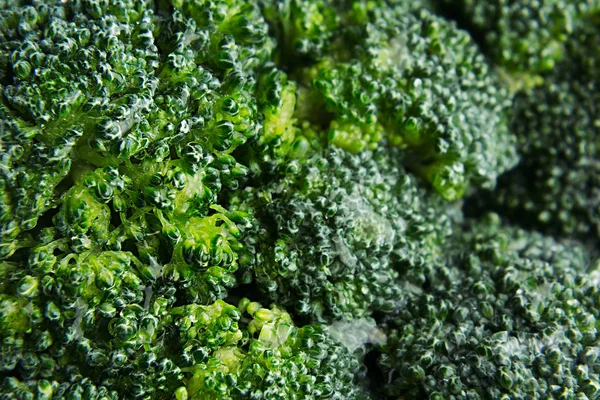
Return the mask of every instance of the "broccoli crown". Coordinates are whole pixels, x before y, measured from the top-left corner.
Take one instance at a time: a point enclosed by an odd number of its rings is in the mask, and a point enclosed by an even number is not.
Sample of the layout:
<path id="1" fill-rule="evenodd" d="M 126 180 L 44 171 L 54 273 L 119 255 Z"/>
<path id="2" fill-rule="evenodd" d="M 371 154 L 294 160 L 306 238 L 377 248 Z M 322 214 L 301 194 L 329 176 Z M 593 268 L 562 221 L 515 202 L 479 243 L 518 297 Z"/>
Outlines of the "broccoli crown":
<path id="1" fill-rule="evenodd" d="M 498 174 L 514 166 L 517 160 L 514 145 L 515 139 L 507 130 L 507 109 L 510 104 L 510 98 L 486 63 L 484 58 L 466 32 L 458 30 L 455 25 L 423 9 L 414 10 L 401 2 L 396 6 L 371 8 L 358 2 L 353 7 L 354 15 L 345 17 L 350 21 L 356 21 L 355 25 L 342 31 L 350 45 L 340 45 L 299 75 L 312 89 L 311 99 L 317 108 L 324 107 L 329 115 L 317 112 L 313 113 L 313 119 L 321 115 L 319 124 L 325 123 L 329 141 L 350 152 L 375 148 L 382 137 L 386 137 L 389 142 L 405 150 L 408 165 L 431 183 L 444 198 L 453 199 L 460 198 L 470 183 L 477 187 L 493 187 Z"/>
<path id="2" fill-rule="evenodd" d="M 202 2 L 174 4 L 174 11 L 167 17 L 140 2 L 135 6 L 119 2 L 34 4 L 8 8 L 0 14 L 4 30 L 0 59 L 2 74 L 0 113 L 3 142 L 8 146 L 2 157 L 0 188 L 2 256 L 6 257 L 22 245 L 15 240 L 19 232 L 31 229 L 46 210 L 56 206 L 61 181 L 91 167 L 162 164 L 157 173 L 167 174 L 176 167 L 192 188 L 184 189 L 191 204 L 184 209 L 186 213 L 205 215 L 223 187 L 235 188 L 247 170 L 228 154 L 262 130 L 255 95 L 255 69 L 266 62 L 273 47 L 258 7 L 252 4 Z M 166 208 L 173 192 L 161 186 L 146 195 Z M 128 178 L 137 179 L 134 171 Z"/>
<path id="3" fill-rule="evenodd" d="M 274 301 L 292 307 L 299 313 L 321 318 L 362 317 L 376 310 L 389 312 L 400 292 L 398 271 L 409 271 L 416 274 L 423 265 L 435 262 L 440 256 L 441 246 L 452 231 L 453 222 L 460 218 L 460 211 L 447 206 L 441 198 L 429 197 L 428 191 L 419 186 L 417 179 L 404 171 L 399 160 L 401 156 L 398 150 L 366 152 L 356 155 L 332 148 L 316 152 L 300 160 L 289 160 L 279 171 L 278 177 L 270 184 L 260 184 L 255 187 L 247 187 L 241 196 L 232 199 L 232 209 L 239 209 L 255 216 L 264 228 L 245 235 L 245 247 L 254 252 L 254 276 L 259 287 Z"/>
<path id="4" fill-rule="evenodd" d="M 454 23 L 437 13 L 450 11 L 445 0 L 0 0 L 0 400 L 225 399 L 478 399 L 600 399 L 598 326 L 600 299 L 595 245 L 600 234 L 599 128 L 600 6 L 596 1 L 459 2 Z M 499 212 L 521 227 L 508 226 L 489 210 Z M 533 227 L 557 237 L 525 230 Z M 476 201 L 459 202 L 466 194 Z"/>
<path id="5" fill-rule="evenodd" d="M 156 291 L 139 276 L 128 253 L 106 252 L 63 265 L 55 279 L 43 279 L 15 272 L 10 265 L 2 265 L 4 277 L 10 276 L 8 283 L 11 288 L 0 296 L 0 313 L 2 345 L 1 367 L 3 371 L 18 371 L 20 378 L 7 377 L 0 387 L 0 395 L 5 399 L 22 398 L 113 399 L 121 398 L 192 399 L 303 399 L 308 398 L 367 399 L 357 384 L 361 368 L 357 357 L 346 347 L 332 337 L 324 326 L 317 324 L 296 327 L 287 313 L 278 307 L 267 309 L 244 298 L 238 308 L 221 300 L 205 306 L 196 304 L 175 306 L 175 291 L 165 286 Z M 59 274 L 70 276 L 60 288 L 58 282 Z"/>
<path id="6" fill-rule="evenodd" d="M 598 116 L 598 104 L 600 100 L 600 57 L 600 34 L 597 29 L 581 29 L 566 44 L 566 58 L 559 69 L 547 76 L 543 85 L 518 94 L 515 101 L 513 121 L 510 128 L 517 134 L 521 159 L 518 167 L 499 179 L 498 190 L 482 198 L 501 212 L 514 219 L 546 231 L 592 239 L 600 237 L 600 120 Z"/>
<path id="7" fill-rule="evenodd" d="M 295 327 L 288 313 L 276 307 L 269 309 L 261 308 L 260 304 L 244 299 L 240 303 L 239 313 L 245 313 L 251 317 L 250 323 L 241 319 L 247 325 L 244 330 L 226 334 L 233 342 L 226 341 L 211 352 L 204 362 L 196 362 L 190 371 L 193 375 L 187 384 L 187 391 L 191 399 L 296 399 L 315 398 L 342 399 L 368 399 L 355 384 L 360 367 L 358 360 L 341 344 L 332 338 L 322 325 L 307 325 L 301 328 Z M 191 332 L 197 330 L 189 329 L 185 344 L 192 358 L 205 345 L 211 350 L 213 335 L 207 335 L 208 343 L 201 336 L 191 337 Z M 198 306 L 187 306 L 194 308 L 181 310 L 185 322 L 194 319 L 188 316 L 199 312 L 204 313 L 203 309 L 195 310 Z M 226 331 L 223 324 L 218 320 L 215 324 L 219 331 Z M 242 344 L 246 345 L 247 351 L 242 349 Z"/>
<path id="8" fill-rule="evenodd" d="M 503 399 L 550 398 L 596 398 L 600 393 L 597 324 L 600 300 L 597 282 L 588 279 L 589 257 L 585 248 L 575 242 L 561 242 L 537 233 L 501 225 L 497 215 L 492 214 L 470 225 L 463 235 L 457 235 L 449 253 L 449 267 L 430 270 L 426 288 L 418 288 L 402 296 L 397 314 L 388 316 L 388 342 L 379 361 L 383 369 L 389 373 L 388 393 L 414 398 L 447 399 Z"/>
<path id="9" fill-rule="evenodd" d="M 588 24 L 591 16 L 600 10 L 600 3 L 596 0 L 550 0 L 534 1 L 512 0 L 490 1 L 463 0 L 456 2 L 445 0 L 438 0 L 441 9 L 452 15 L 480 39 L 487 54 L 498 64 L 517 74 L 540 74 L 551 70 L 565 57 L 565 43 L 579 26 Z"/>

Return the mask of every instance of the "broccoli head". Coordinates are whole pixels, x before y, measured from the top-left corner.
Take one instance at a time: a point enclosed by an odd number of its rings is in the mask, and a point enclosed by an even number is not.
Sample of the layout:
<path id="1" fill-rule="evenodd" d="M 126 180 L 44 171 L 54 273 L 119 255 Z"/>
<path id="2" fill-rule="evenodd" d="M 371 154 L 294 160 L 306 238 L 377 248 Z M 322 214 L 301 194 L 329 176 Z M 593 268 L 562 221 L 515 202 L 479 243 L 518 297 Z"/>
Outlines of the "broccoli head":
<path id="1" fill-rule="evenodd" d="M 251 214 L 259 221 L 259 230 L 249 230 L 242 241 L 253 258 L 253 274 L 257 284 L 272 300 L 295 309 L 298 313 L 319 318 L 363 317 L 375 311 L 389 311 L 401 289 L 400 271 L 417 275 L 423 265 L 437 262 L 443 244 L 452 231 L 453 224 L 461 215 L 458 207 L 448 204 L 421 186 L 418 179 L 402 168 L 401 152 L 396 149 L 365 152 L 356 155 L 331 147 L 298 159 L 291 159 L 279 169 L 271 183 L 249 186 L 232 200 L 231 209 Z"/>
<path id="2" fill-rule="evenodd" d="M 537 1 L 515 0 L 490 1 L 464 0 L 458 1 L 438 0 L 441 11 L 455 18 L 479 39 L 486 53 L 494 62 L 503 67 L 516 76 L 521 75 L 528 79 L 552 70 L 556 67 L 565 56 L 565 45 L 571 35 L 579 28 L 593 23 L 590 19 L 600 11 L 600 3 L 596 0 L 547 0 Z"/>
<path id="3" fill-rule="evenodd" d="M 468 34 L 457 29 L 456 25 L 433 14 L 423 2 L 391 1 L 366 2 L 360 1 L 338 2 L 266 1 L 261 4 L 278 41 L 277 66 L 288 73 L 277 77 L 270 73 L 263 86 L 271 100 L 270 105 L 280 114 L 277 122 L 279 143 L 272 141 L 268 149 L 283 154 L 289 151 L 290 137 L 294 130 L 307 122 L 318 128 L 324 139 L 348 152 L 356 153 L 377 148 L 382 142 L 402 148 L 406 154 L 404 161 L 411 170 L 431 183 L 443 197 L 452 200 L 460 198 L 470 186 L 493 188 L 498 175 L 514 166 L 517 161 L 514 137 L 507 128 L 511 97 Z M 294 117 L 289 119 L 289 109 L 295 105 Z M 272 115 L 265 115 L 272 122 Z"/>
<path id="4" fill-rule="evenodd" d="M 396 6 L 372 7 L 358 3 L 353 6 L 356 17 L 347 19 L 357 22 L 353 29 L 347 28 L 345 34 L 349 45 L 333 50 L 315 64 L 298 73 L 302 82 L 311 88 L 300 100 L 312 101 L 313 108 L 325 108 L 327 115 L 317 110 L 308 112 L 317 123 L 325 126 L 329 141 L 352 153 L 375 148 L 384 136 L 389 143 L 405 150 L 405 161 L 411 170 L 428 180 L 443 197 L 451 200 L 461 197 L 470 183 L 476 187 L 493 187 L 498 175 L 514 166 L 517 160 L 514 137 L 507 131 L 509 96 L 468 34 L 457 29 L 455 25 L 423 9 L 412 9 L 400 1 Z"/>
<path id="5" fill-rule="evenodd" d="M 453 22 L 438 13 L 450 11 L 447 0 L 0 0 L 0 400 L 155 399 L 197 400 L 322 399 L 600 399 L 598 324 L 600 305 L 598 264 L 594 247 L 600 233 L 599 92 L 600 66 L 600 5 L 594 0 L 474 2 L 463 0 Z M 502 213 L 515 226 L 503 225 L 492 211 Z"/>
<path id="6" fill-rule="evenodd" d="M 448 267 L 430 269 L 427 286 L 417 287 L 401 298 L 397 313 L 387 317 L 388 341 L 382 350 L 380 364 L 387 378 L 387 390 L 390 395 L 435 399 L 499 399 L 552 398 L 596 398 L 600 393 L 597 324 L 600 300 L 597 282 L 590 278 L 590 259 L 586 248 L 574 242 L 561 242 L 537 233 L 501 225 L 498 215 L 492 214 L 476 222 L 470 222 L 463 235 L 455 235 Z"/>
<path id="7" fill-rule="evenodd" d="M 588 240 L 597 240 L 600 236 L 600 120 L 598 116 L 598 104 L 600 100 L 600 52 L 600 32 L 596 28 L 580 30 L 565 45 L 567 57 L 554 73 L 546 77 L 544 84 L 532 90 L 519 93 L 515 99 L 514 114 L 511 128 L 518 138 L 521 161 L 517 168 L 500 178 L 497 190 L 479 197 L 479 202 L 485 203 L 483 208 L 491 206 L 515 221 L 549 232 L 564 235 L 572 235 Z"/>

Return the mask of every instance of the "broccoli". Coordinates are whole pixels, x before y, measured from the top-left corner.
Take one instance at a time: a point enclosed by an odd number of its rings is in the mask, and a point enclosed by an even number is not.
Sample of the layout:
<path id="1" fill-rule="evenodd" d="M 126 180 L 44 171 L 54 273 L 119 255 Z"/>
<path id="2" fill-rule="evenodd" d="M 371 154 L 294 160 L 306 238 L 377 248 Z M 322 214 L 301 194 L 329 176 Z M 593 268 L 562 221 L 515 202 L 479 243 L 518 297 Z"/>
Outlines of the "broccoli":
<path id="1" fill-rule="evenodd" d="M 553 240 L 538 233 L 501 225 L 497 215 L 491 214 L 478 221 L 468 221 L 464 234 L 456 236 L 451 247 L 448 267 L 428 270 L 426 288 L 417 287 L 400 298 L 397 312 L 386 317 L 388 341 L 379 360 L 387 380 L 386 390 L 391 395 L 409 398 L 460 399 L 597 398 L 600 393 L 597 328 L 600 306 L 600 294 L 597 281 L 590 281 L 587 269 L 594 268 L 584 247 L 574 242 Z"/>
<path id="2" fill-rule="evenodd" d="M 0 0 L 0 400 L 259 399 L 593 399 L 600 398 L 598 238 L 600 234 L 599 127 L 597 113 L 600 55 L 600 7 L 596 1 L 457 2 L 457 13 L 447 0 Z"/>
<path id="3" fill-rule="evenodd" d="M 158 174 L 184 174 L 180 179 L 189 188 L 181 190 L 189 196 L 186 213 L 205 215 L 223 187 L 235 187 L 246 173 L 246 168 L 229 155 L 237 147 L 258 135 L 261 128 L 254 91 L 255 83 L 254 69 L 266 61 L 273 47 L 258 7 L 251 5 L 201 3 L 190 10 L 186 7 L 176 8 L 168 18 L 158 18 L 152 8 L 142 3 L 135 5 L 118 2 L 84 3 L 40 3 L 2 10 L 2 26 L 6 26 L 1 57 L 2 76 L 12 78 L 2 85 L 1 117 L 3 142 L 8 146 L 2 157 L 2 214 L 2 255 L 9 255 L 22 245 L 16 239 L 19 233 L 33 228 L 43 213 L 56 206 L 65 178 L 75 182 L 80 171 L 91 168 L 132 164 L 144 172 L 151 164 Z M 166 188 L 157 191 L 148 188 L 140 181 L 140 188 L 147 189 L 145 195 L 166 206 L 174 193 Z M 133 170 L 128 176 L 138 178 Z"/>
<path id="4" fill-rule="evenodd" d="M 334 40 L 335 35 L 341 24 L 340 15 L 350 5 L 346 0 L 335 2 L 331 0 L 260 0 L 259 2 L 265 17 L 271 27 L 278 43 L 278 53 L 275 60 L 282 65 L 294 66 L 294 64 L 308 64 L 325 55 Z"/>
<path id="5" fill-rule="evenodd" d="M 329 113 L 319 124 L 327 124 L 327 132 L 330 142 L 350 152 L 373 149 L 382 138 L 406 151 L 406 162 L 412 171 L 430 182 L 443 197 L 453 200 L 461 197 L 471 183 L 476 187 L 493 187 L 497 175 L 513 167 L 517 160 L 514 146 L 515 138 L 507 130 L 507 110 L 510 104 L 509 95 L 486 64 L 483 56 L 468 35 L 448 22 L 423 9 L 415 10 L 401 4 L 388 8 L 361 9 L 355 4 L 357 25 L 346 34 L 350 45 L 332 52 L 302 74 L 314 93 L 309 98 L 319 107 L 324 107 Z"/>
<path id="6" fill-rule="evenodd" d="M 594 26 L 585 26 L 575 32 L 565 44 L 565 58 L 557 69 L 545 75 L 543 84 L 530 90 L 524 90 L 518 93 L 515 99 L 511 129 L 517 136 L 521 160 L 517 168 L 498 179 L 498 190 L 473 198 L 481 210 L 491 207 L 513 220 L 550 233 L 575 236 L 585 240 L 597 241 L 600 236 L 600 124 L 597 105 L 600 100 L 599 69 L 600 31 Z"/>
<path id="7" fill-rule="evenodd" d="M 336 2 L 270 1 L 263 4 L 268 19 L 281 44 L 278 63 L 297 83 L 295 100 L 297 126 L 306 120 L 321 130 L 321 134 L 328 142 L 349 152 L 374 150 L 382 140 L 406 150 L 405 162 L 411 171 L 430 182 L 443 197 L 452 200 L 462 197 L 470 186 L 492 188 L 498 175 L 516 165 L 515 138 L 507 129 L 510 95 L 500 83 L 500 79 L 487 65 L 483 55 L 468 35 L 453 24 L 427 11 L 420 2 L 397 1 L 390 4 L 383 2 Z M 279 98 L 285 99 L 285 89 L 281 86 Z M 285 152 L 288 142 L 280 144 L 280 152 Z"/>
<path id="8" fill-rule="evenodd" d="M 117 313 L 113 304 L 104 303 L 97 311 L 87 309 L 82 301 L 72 304 L 59 305 L 51 301 L 43 305 L 31 280 L 18 282 L 15 295 L 3 294 L 0 300 L 3 344 L 2 369 L 17 368 L 21 379 L 13 376 L 5 378 L 0 388 L 3 398 L 56 398 L 115 399 L 119 398 L 194 399 L 302 399 L 306 398 L 367 399 L 357 382 L 364 369 L 360 364 L 359 357 L 333 337 L 325 326 L 318 324 L 296 327 L 289 314 L 275 306 L 269 309 L 243 298 L 237 307 L 220 300 L 208 305 L 193 304 L 174 306 L 173 293 L 153 293 L 150 286 L 144 289 L 136 275 L 126 277 L 127 255 L 108 252 L 86 262 L 84 269 L 97 271 L 96 281 L 104 283 L 96 291 L 108 287 L 109 280 L 132 283 L 112 286 L 115 292 L 124 291 L 122 301 L 129 301 L 125 308 Z M 68 324 L 69 313 L 75 315 L 75 323 Z M 97 326 L 104 326 L 103 332 L 97 332 Z"/>
<path id="9" fill-rule="evenodd" d="M 253 272 L 257 285 L 270 299 L 288 307 L 294 307 L 297 313 L 319 319 L 368 317 L 373 311 L 390 311 L 401 292 L 400 273 L 420 274 L 423 266 L 438 262 L 441 257 L 442 246 L 461 216 L 460 209 L 435 196 L 414 177 L 405 171 L 399 161 L 402 156 L 399 150 L 364 152 L 357 155 L 337 149 L 318 150 L 309 156 L 287 161 L 270 184 L 262 182 L 255 186 L 249 186 L 238 196 L 231 200 L 231 208 L 254 216 L 263 228 L 245 235 L 245 247 L 253 253 Z"/>
<path id="10" fill-rule="evenodd" d="M 600 4 L 595 0 L 551 0 L 529 1 L 517 0 L 485 1 L 463 0 L 458 1 L 438 0 L 438 6 L 443 13 L 453 17 L 473 33 L 474 37 L 480 41 L 487 54 L 493 61 L 517 76 L 535 80 L 536 75 L 551 71 L 565 56 L 566 43 L 577 29 L 590 23 L 595 13 L 600 12 Z"/>

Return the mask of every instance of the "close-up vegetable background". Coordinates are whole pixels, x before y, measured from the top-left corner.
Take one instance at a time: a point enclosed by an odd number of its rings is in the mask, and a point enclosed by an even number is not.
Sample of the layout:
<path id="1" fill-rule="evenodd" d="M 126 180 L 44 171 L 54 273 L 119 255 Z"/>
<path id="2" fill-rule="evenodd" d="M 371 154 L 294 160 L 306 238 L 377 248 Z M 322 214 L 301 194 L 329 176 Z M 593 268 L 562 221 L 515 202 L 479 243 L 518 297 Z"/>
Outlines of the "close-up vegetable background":
<path id="1" fill-rule="evenodd" d="M 0 400 L 224 399 L 491 400 L 592 400 L 600 397 L 600 0 L 0 0 Z"/>

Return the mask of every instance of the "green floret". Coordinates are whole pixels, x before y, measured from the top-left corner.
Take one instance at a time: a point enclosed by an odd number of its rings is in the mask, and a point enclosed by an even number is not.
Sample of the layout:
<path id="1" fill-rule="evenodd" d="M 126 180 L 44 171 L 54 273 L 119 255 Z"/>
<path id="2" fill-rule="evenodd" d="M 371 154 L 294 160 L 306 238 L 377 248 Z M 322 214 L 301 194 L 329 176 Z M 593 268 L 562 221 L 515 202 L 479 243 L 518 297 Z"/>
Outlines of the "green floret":
<path id="1" fill-rule="evenodd" d="M 600 10 L 600 3 L 596 0 L 549 0 L 535 1 L 513 0 L 492 1 L 464 0 L 458 1 L 438 0 L 443 11 L 456 18 L 477 37 L 482 39 L 482 48 L 493 61 L 517 76 L 522 75 L 528 80 L 531 76 L 553 70 L 565 56 L 565 43 L 577 28 L 584 25 L 593 24 L 589 18 Z"/>
<path id="2" fill-rule="evenodd" d="M 443 197 L 452 200 L 461 197 L 470 186 L 492 188 L 498 175 L 514 166 L 517 160 L 514 137 L 507 131 L 509 96 L 500 81 L 488 67 L 482 54 L 466 32 L 458 30 L 455 25 L 430 13 L 426 4 L 400 1 L 390 3 L 357 1 L 340 4 L 289 2 L 263 2 L 264 11 L 278 38 L 279 53 L 278 66 L 290 72 L 290 78 L 296 80 L 296 126 L 307 122 L 324 129 L 327 141 L 351 153 L 375 149 L 384 137 L 389 143 L 404 149 L 408 155 L 405 160 L 409 167 L 430 182 Z M 278 150 L 285 152 L 286 146 Z"/>
<path id="3" fill-rule="evenodd" d="M 78 2 L 16 7 L 2 11 L 3 23 L 8 26 L 0 48 L 0 68 L 4 76 L 0 106 L 2 143 L 8 147 L 2 157 L 0 186 L 1 190 L 2 257 L 8 256 L 21 246 L 16 240 L 19 233 L 33 228 L 42 214 L 57 204 L 57 195 L 71 170 L 77 173 L 88 164 L 117 167 L 130 161 L 135 164 L 188 159 L 187 168 L 205 185 L 204 204 L 197 202 L 198 212 L 205 214 L 223 187 L 235 188 L 246 170 L 228 155 L 242 144 L 257 137 L 261 130 L 256 104 L 254 70 L 266 62 L 273 48 L 257 6 L 224 3 L 186 4 L 166 17 L 141 3 L 131 9 L 126 3 L 110 2 L 92 5 Z"/>
<path id="4" fill-rule="evenodd" d="M 600 294 L 596 280 L 598 271 L 591 272 L 588 251 L 576 242 L 560 242 L 539 234 L 501 225 L 497 215 L 491 215 L 469 227 L 464 234 L 455 236 L 449 268 L 433 269 L 428 276 L 428 285 L 405 294 L 398 304 L 398 311 L 387 318 L 388 342 L 379 361 L 385 375 L 389 377 L 386 391 L 391 395 L 413 398 L 450 399 L 596 398 L 600 393 L 597 322 L 599 317 Z"/>
<path id="5" fill-rule="evenodd" d="M 39 246 L 32 253 L 26 266 L 5 263 L 3 269 L 5 284 L 0 316 L 3 326 L 1 368 L 4 375 L 2 393 L 9 397 L 11 388 L 17 384 L 17 377 L 35 393 L 36 387 L 49 386 L 56 397 L 62 393 L 77 392 L 84 398 L 103 398 L 99 393 L 110 394 L 111 398 L 117 398 L 118 393 L 138 394 L 135 385 L 120 388 L 114 369 L 127 362 L 133 364 L 138 362 L 141 346 L 147 346 L 149 352 L 152 348 L 149 343 L 153 331 L 152 321 L 163 312 L 165 307 L 174 302 L 174 290 L 159 291 L 152 300 L 151 282 L 143 277 L 144 266 L 130 252 L 91 252 L 61 256 L 59 252 L 64 249 L 64 242 L 54 241 Z M 153 386 L 145 390 L 153 391 L 161 385 Z M 97 395 L 85 395 L 88 390 Z M 21 305 L 21 311 L 14 308 Z M 137 367 L 132 372 L 137 374 Z"/>
<path id="6" fill-rule="evenodd" d="M 258 231 L 249 230 L 242 241 L 253 256 L 253 274 L 258 288 L 276 302 L 294 308 L 296 312 L 319 319 L 361 317 L 376 311 L 389 311 L 399 293 L 402 282 L 399 271 L 417 275 L 421 266 L 435 262 L 440 256 L 440 247 L 452 230 L 452 222 L 460 216 L 456 208 L 419 186 L 418 180 L 403 169 L 399 160 L 401 152 L 381 150 L 352 155 L 335 148 L 329 148 L 297 160 L 290 160 L 280 168 L 272 183 L 250 187 L 232 200 L 232 209 L 240 209 L 254 215 L 260 223 Z"/>
<path id="7" fill-rule="evenodd" d="M 2 399 L 43 398 L 57 398 L 114 399 L 118 398 L 187 399 L 305 399 L 310 398 L 367 399 L 358 386 L 360 364 L 356 356 L 328 333 L 327 327 L 319 325 L 295 326 L 287 313 L 278 307 L 267 309 L 243 299 L 239 309 L 220 300 L 207 306 L 195 304 L 173 307 L 173 293 L 154 292 L 150 286 L 128 297 L 125 290 L 120 303 L 129 302 L 127 306 L 120 308 L 117 299 L 93 301 L 94 294 L 101 294 L 108 289 L 117 294 L 128 279 L 113 272 L 122 271 L 127 254 L 106 253 L 96 257 L 92 256 L 78 267 L 84 268 L 76 277 L 82 290 L 75 304 L 70 305 L 63 293 L 64 303 L 57 304 L 49 301 L 43 306 L 32 284 L 20 281 L 13 296 L 5 295 L 0 299 L 0 317 L 2 321 L 2 370 L 7 371 L 17 368 L 22 379 L 7 376 L 0 387 Z M 43 295 L 51 296 L 50 290 L 47 283 Z M 15 307 L 24 307 L 29 309 L 19 312 Z M 62 288 L 73 291 L 75 285 Z M 20 357 L 9 357 L 18 352 Z"/>
<path id="8" fill-rule="evenodd" d="M 181 37 L 185 46 L 193 45 L 195 52 L 194 56 L 197 62 L 202 63 L 215 70 L 225 72 L 233 69 L 243 74 L 250 74 L 270 59 L 274 46 L 274 42 L 268 34 L 268 28 L 257 4 L 253 1 L 221 0 L 194 0 L 190 1 L 172 0 L 171 4 L 187 18 L 192 19 L 199 30 L 195 32 L 173 30 Z"/>
<path id="9" fill-rule="evenodd" d="M 284 65 L 290 65 L 294 63 L 304 63 L 313 61 L 323 56 L 325 52 L 329 50 L 335 34 L 340 25 L 340 13 L 344 7 L 344 2 L 336 2 L 329 0 L 312 1 L 308 0 L 261 0 L 260 3 L 266 18 L 275 34 L 278 42 L 279 62 Z"/>
<path id="10" fill-rule="evenodd" d="M 244 299 L 240 302 L 239 310 L 222 302 L 209 307 L 189 306 L 174 309 L 173 314 L 181 332 L 181 344 L 193 365 L 182 369 L 191 375 L 186 386 L 175 392 L 178 400 L 187 399 L 302 399 L 315 398 L 342 399 L 368 399 L 356 385 L 356 376 L 360 367 L 358 360 L 344 347 L 330 336 L 326 328 L 320 325 L 308 325 L 301 328 L 295 327 L 288 313 L 277 307 L 261 308 L 260 304 Z M 212 315 L 210 307 L 229 307 L 229 313 L 217 318 Z M 238 325 L 244 325 L 242 329 L 238 330 Z"/>
<path id="11" fill-rule="evenodd" d="M 518 111 L 514 125 L 515 131 L 519 134 L 523 158 L 518 168 L 499 180 L 499 189 L 488 197 L 505 212 L 512 217 L 545 230 L 571 235 L 600 237 L 600 159 L 598 138 L 600 134 L 600 123 L 595 112 L 600 96 L 600 90 L 592 83 L 549 83 L 529 94 L 519 97 Z"/>
<path id="12" fill-rule="evenodd" d="M 90 382 L 90 380 L 74 373 L 72 382 L 60 382 L 44 379 L 33 381 L 22 382 L 13 377 L 7 378 L 0 390 L 7 399 L 78 399 L 95 400 L 115 400 L 119 399 L 117 392 L 108 390 L 102 386 L 97 386 Z"/>
<path id="13" fill-rule="evenodd" d="M 61 207 L 54 219 L 62 243 L 72 251 L 78 253 L 100 249 L 121 250 L 125 248 L 135 252 L 143 266 L 143 276 L 149 279 L 166 279 L 180 289 L 184 289 L 190 300 L 207 303 L 226 296 L 228 290 L 235 282 L 234 273 L 239 268 L 238 253 L 244 248 L 239 239 L 244 230 L 252 225 L 249 216 L 242 212 L 231 213 L 217 205 L 210 206 L 210 216 L 198 211 L 197 204 L 203 204 L 203 197 L 207 190 L 197 176 L 186 173 L 186 164 L 173 161 L 169 163 L 137 166 L 130 165 L 127 170 L 128 175 L 122 175 L 114 167 L 106 167 L 83 175 L 78 183 L 63 195 Z M 115 227 L 114 220 L 120 222 Z"/>
<path id="14" fill-rule="evenodd" d="M 568 57 L 553 74 L 547 77 L 544 84 L 530 91 L 522 93 L 516 97 L 512 129 L 518 136 L 521 161 L 518 167 L 500 179 L 498 190 L 486 196 L 484 200 L 514 220 L 545 231 L 597 240 L 600 235 L 600 119 L 598 115 L 600 67 L 600 34 L 595 28 L 578 33 L 577 38 L 566 43 Z"/>
<path id="15" fill-rule="evenodd" d="M 493 187 L 497 176 L 513 166 L 517 160 L 514 145 L 514 137 L 507 132 L 507 109 L 510 104 L 510 99 L 498 80 L 489 69 L 484 58 L 468 35 L 451 24 L 423 9 L 413 10 L 403 4 L 387 8 L 382 6 L 361 9 L 359 3 L 354 7 L 359 23 L 348 33 L 349 51 L 322 60 L 300 76 L 317 93 L 314 108 L 318 116 L 320 107 L 325 107 L 330 114 L 321 123 L 329 127 L 329 141 L 348 151 L 356 152 L 376 146 L 381 137 L 387 137 L 388 142 L 405 150 L 409 166 L 430 182 L 444 198 L 453 199 L 461 197 L 470 183 L 476 187 Z"/>
<path id="16" fill-rule="evenodd" d="M 3 78 L 0 88 L 0 110 L 2 143 L 5 150 L 2 157 L 0 181 L 2 196 L 0 213 L 2 250 L 3 256 L 11 253 L 10 244 L 21 231 L 33 228 L 41 215 L 53 205 L 55 189 L 71 168 L 74 150 L 84 135 L 92 135 L 99 121 L 97 111 L 109 116 L 129 109 L 143 119 L 147 111 L 146 102 L 140 100 L 153 96 L 154 89 L 152 75 L 157 65 L 157 56 L 151 45 L 153 23 L 148 14 L 124 23 L 113 15 L 108 15 L 99 20 L 92 20 L 82 14 L 75 14 L 70 20 L 66 19 L 71 10 L 62 3 L 40 4 L 33 6 L 13 7 L 0 12 L 4 35 L 0 43 L 0 74 Z M 141 132 L 134 130 L 127 138 L 115 137 L 115 148 L 125 148 L 127 143 L 134 143 L 128 154 L 138 152 Z"/>

